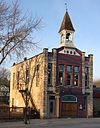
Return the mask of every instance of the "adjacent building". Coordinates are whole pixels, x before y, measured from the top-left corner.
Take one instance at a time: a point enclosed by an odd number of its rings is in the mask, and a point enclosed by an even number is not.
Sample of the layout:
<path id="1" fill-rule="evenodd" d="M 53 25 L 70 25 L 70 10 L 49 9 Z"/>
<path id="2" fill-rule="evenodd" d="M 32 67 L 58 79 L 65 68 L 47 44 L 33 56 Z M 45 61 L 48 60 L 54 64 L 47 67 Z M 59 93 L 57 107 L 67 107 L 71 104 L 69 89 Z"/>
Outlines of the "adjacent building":
<path id="1" fill-rule="evenodd" d="M 94 86 L 93 91 L 93 116 L 96 117 L 100 117 L 100 87 L 98 87 Z"/>
<path id="2" fill-rule="evenodd" d="M 8 104 L 7 105 L 9 104 L 9 94 L 10 90 L 8 86 L 2 85 L 0 85 L 0 105 Z"/>
<path id="3" fill-rule="evenodd" d="M 66 11 L 59 31 L 60 37 L 60 47 L 58 48 L 54 48 L 53 47 L 52 52 L 49 52 L 47 48 L 44 48 L 42 53 L 39 54 L 29 59 L 25 58 L 21 63 L 15 64 L 11 67 L 11 74 L 10 95 L 10 106 L 19 107 L 25 107 L 26 103 L 25 99 L 27 98 L 27 105 L 32 108 L 35 112 L 35 114 L 39 113 L 40 114 L 40 118 L 44 118 L 75 117 L 92 117 L 93 115 L 93 55 L 91 54 L 87 56 L 85 56 L 85 52 L 83 52 L 74 46 L 74 40 L 73 42 L 75 30 L 73 26 L 69 15 L 67 11 Z"/>

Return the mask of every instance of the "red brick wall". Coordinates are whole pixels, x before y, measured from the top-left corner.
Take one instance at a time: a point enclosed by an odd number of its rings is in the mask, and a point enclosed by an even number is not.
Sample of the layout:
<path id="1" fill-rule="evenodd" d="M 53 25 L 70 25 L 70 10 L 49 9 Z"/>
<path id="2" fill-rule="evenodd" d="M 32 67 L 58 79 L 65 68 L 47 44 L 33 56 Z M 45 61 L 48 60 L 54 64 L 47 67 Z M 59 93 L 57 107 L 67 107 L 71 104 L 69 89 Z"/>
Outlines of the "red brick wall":
<path id="1" fill-rule="evenodd" d="M 71 55 L 65 54 L 60 54 L 62 53 L 59 54 L 58 52 L 58 59 L 57 57 L 58 61 L 58 66 L 60 64 L 64 64 L 64 84 L 66 87 L 66 80 L 67 82 L 66 77 L 67 79 L 66 74 L 66 66 L 68 65 L 72 65 L 72 69 L 74 72 L 74 66 L 79 66 L 80 68 L 80 77 L 79 75 L 80 81 L 80 87 L 82 87 L 82 57 L 80 56 Z M 74 80 L 74 73 L 72 72 L 73 77 L 72 78 L 73 82 Z M 58 79 L 57 78 L 57 80 L 58 80 Z M 58 83 L 58 82 L 57 81 L 57 83 Z"/>

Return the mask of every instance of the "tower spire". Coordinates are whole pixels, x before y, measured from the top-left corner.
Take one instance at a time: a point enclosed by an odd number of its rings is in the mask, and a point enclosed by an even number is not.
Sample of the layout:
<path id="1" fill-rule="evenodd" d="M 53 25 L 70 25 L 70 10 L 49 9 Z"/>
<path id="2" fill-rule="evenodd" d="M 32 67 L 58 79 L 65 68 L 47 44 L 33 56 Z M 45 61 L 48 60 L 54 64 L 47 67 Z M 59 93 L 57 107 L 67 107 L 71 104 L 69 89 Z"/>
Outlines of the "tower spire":
<path id="1" fill-rule="evenodd" d="M 62 22 L 61 25 L 59 32 L 61 37 L 60 44 L 61 48 L 62 46 L 69 47 L 74 47 L 73 40 L 73 38 L 75 30 L 72 24 L 70 17 L 68 13 L 67 7 L 67 3 L 65 3 L 66 7 L 66 13 L 65 14 Z"/>
<path id="2" fill-rule="evenodd" d="M 75 31 L 73 26 L 69 15 L 67 11 L 66 12 L 65 14 L 62 22 L 61 25 L 59 32 L 60 32 L 65 29 L 66 30 Z"/>

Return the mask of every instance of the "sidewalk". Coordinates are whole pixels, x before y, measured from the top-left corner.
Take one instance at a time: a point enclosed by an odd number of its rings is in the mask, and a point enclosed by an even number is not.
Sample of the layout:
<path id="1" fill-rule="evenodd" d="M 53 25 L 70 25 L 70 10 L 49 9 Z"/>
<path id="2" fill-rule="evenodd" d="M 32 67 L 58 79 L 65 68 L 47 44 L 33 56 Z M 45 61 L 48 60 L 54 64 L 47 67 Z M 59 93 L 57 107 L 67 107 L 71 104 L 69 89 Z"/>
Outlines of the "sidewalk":
<path id="1" fill-rule="evenodd" d="M 20 121 L 6 122 L 0 122 L 0 128 L 100 128 L 100 118 L 71 118 L 73 119 L 69 118 L 70 119 L 66 118 L 61 119 L 63 118 L 59 119 L 34 119 L 30 120 L 30 124 L 24 124 L 24 121 Z"/>
<path id="2" fill-rule="evenodd" d="M 28 121 L 27 120 L 28 124 L 25 124 L 24 121 L 13 120 L 7 121 L 2 120 L 4 121 L 0 121 L 0 128 L 33 128 L 34 125 L 39 125 L 39 123 L 40 123 L 44 120 L 36 119 L 30 119 L 32 120 Z M 34 128 L 40 128 L 38 126 Z M 47 120 L 46 119 L 46 121 L 47 121 Z"/>
<path id="3" fill-rule="evenodd" d="M 6 121 L 0 121 L 0 128 L 25 128 L 25 126 L 24 121 L 17 121 L 13 120 L 15 121 L 8 121 L 10 122 Z"/>

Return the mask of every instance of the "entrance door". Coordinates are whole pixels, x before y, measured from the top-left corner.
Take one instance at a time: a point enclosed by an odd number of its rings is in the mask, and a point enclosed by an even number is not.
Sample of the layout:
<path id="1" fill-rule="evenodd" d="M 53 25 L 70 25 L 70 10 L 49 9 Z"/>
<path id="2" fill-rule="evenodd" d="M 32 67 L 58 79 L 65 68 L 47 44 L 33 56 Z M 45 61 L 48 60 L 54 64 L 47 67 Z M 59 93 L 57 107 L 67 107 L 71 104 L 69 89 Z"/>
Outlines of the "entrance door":
<path id="1" fill-rule="evenodd" d="M 61 116 L 62 117 L 77 117 L 77 103 L 67 103 L 69 102 L 65 103 L 67 102 L 62 102 Z"/>
<path id="2" fill-rule="evenodd" d="M 49 113 L 50 117 L 54 117 L 55 113 L 55 100 L 50 100 L 49 105 Z"/>

